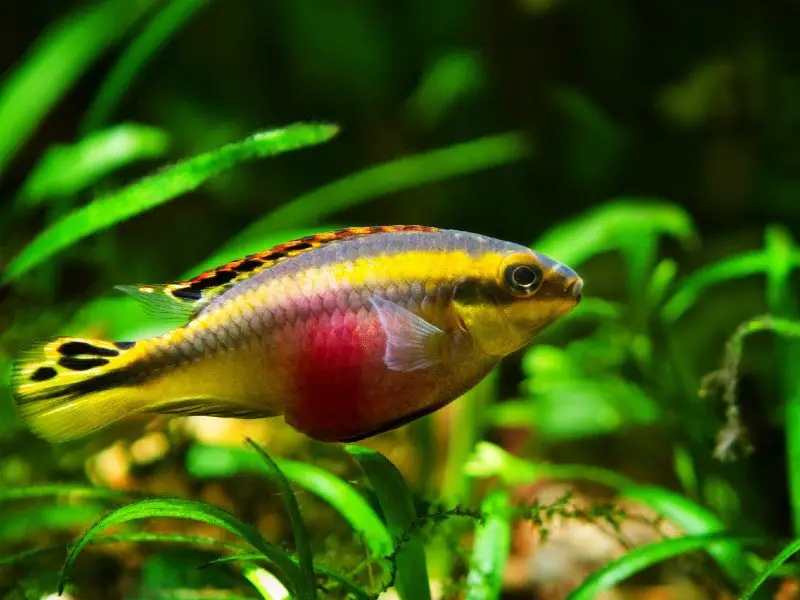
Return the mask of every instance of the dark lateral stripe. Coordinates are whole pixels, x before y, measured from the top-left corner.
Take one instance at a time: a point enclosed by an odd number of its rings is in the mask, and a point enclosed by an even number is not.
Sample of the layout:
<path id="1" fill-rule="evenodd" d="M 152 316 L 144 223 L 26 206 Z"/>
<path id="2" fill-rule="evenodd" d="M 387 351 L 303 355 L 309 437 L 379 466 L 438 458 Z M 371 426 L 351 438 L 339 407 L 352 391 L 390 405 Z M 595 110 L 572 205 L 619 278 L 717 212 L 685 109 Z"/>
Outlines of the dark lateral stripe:
<path id="1" fill-rule="evenodd" d="M 70 341 L 59 346 L 58 350 L 60 354 L 71 357 L 81 355 L 113 357 L 120 355 L 117 350 L 95 346 L 86 342 L 78 341 Z"/>
<path id="2" fill-rule="evenodd" d="M 102 358 L 81 358 L 70 356 L 64 356 L 59 360 L 58 364 L 63 367 L 75 371 L 84 371 L 93 368 L 106 365 L 110 362 L 106 359 Z"/>
<path id="3" fill-rule="evenodd" d="M 89 394 L 102 392 L 119 386 L 131 382 L 135 377 L 132 371 L 127 369 L 120 369 L 122 370 L 112 371 L 57 389 L 35 394 L 30 397 L 25 399 L 26 402 L 32 402 L 37 400 L 54 399 L 58 399 L 64 402 Z"/>

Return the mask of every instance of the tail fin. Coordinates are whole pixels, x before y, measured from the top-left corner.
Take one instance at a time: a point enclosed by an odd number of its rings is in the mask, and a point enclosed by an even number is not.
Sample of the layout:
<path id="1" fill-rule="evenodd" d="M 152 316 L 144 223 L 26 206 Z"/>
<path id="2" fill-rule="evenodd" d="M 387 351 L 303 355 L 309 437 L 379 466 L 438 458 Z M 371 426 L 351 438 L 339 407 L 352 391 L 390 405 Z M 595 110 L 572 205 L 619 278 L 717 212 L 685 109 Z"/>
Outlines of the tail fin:
<path id="1" fill-rule="evenodd" d="M 23 421 L 39 436 L 51 442 L 61 442 L 84 436 L 138 411 L 141 405 L 136 388 L 130 385 L 136 374 L 134 362 L 140 353 L 136 351 L 134 343 L 115 343 L 96 340 L 60 337 L 37 342 L 19 355 L 13 365 L 12 384 L 13 394 Z"/>

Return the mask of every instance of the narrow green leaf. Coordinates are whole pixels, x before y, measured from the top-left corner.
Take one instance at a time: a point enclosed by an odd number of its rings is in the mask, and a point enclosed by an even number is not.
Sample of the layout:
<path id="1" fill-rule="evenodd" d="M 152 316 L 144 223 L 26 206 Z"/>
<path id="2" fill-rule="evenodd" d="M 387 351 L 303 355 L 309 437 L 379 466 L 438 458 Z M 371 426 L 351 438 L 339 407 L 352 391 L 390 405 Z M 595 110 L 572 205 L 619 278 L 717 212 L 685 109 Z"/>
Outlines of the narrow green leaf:
<path id="1" fill-rule="evenodd" d="M 481 510 L 485 520 L 476 526 L 472 560 L 467 578 L 465 600 L 495 600 L 500 597 L 503 587 L 503 578 L 510 550 L 511 536 L 511 527 L 510 523 L 511 507 L 509 496 L 505 490 L 498 489 L 490 492 L 482 503 Z"/>
<path id="2" fill-rule="evenodd" d="M 282 206 L 250 226 L 240 234 L 251 239 L 275 230 L 317 224 L 332 214 L 388 194 L 518 161 L 530 155 L 529 143 L 518 133 L 506 133 L 486 137 L 403 158 L 365 169 L 317 189 Z M 239 236 L 230 242 L 236 243 Z"/>
<path id="3" fill-rule="evenodd" d="M 93 504 L 76 504 L 74 505 L 44 506 L 29 507 L 13 510 L 4 509 L 3 517 L 0 521 L 0 540 L 7 542 L 16 542 L 28 539 L 34 538 L 43 532 L 76 528 L 82 528 L 97 518 L 103 511 L 104 507 Z"/>
<path id="4" fill-rule="evenodd" d="M 298 559 L 300 580 L 295 591 L 300 600 L 315 600 L 316 579 L 308 532 L 294 493 L 286 478 L 279 467 L 264 449 L 251 439 L 246 440 L 261 457 L 271 478 L 277 483 L 286 505 L 293 531 Z"/>
<path id="5" fill-rule="evenodd" d="M 724 525 L 718 517 L 703 507 L 674 492 L 659 487 L 642 485 L 612 471 L 598 467 L 581 465 L 539 465 L 516 457 L 495 445 L 481 441 L 476 447 L 476 451 L 465 466 L 465 471 L 475 477 L 487 478 L 498 475 L 506 485 L 530 484 L 542 479 L 577 480 L 593 481 L 619 490 L 624 497 L 636 500 L 650 507 L 689 534 L 701 534 L 718 533 L 724 529 Z M 733 582 L 741 584 L 748 580 L 752 572 L 743 548 L 734 542 L 728 541 L 709 545 L 707 550 Z"/>
<path id="6" fill-rule="evenodd" d="M 166 152 L 169 142 L 167 134 L 161 130 L 153 127 L 125 123 L 90 135 L 73 145 L 57 145 L 49 148 L 28 177 L 16 201 L 16 208 L 31 207 L 41 204 L 44 199 L 69 196 L 89 187 L 110 173 L 124 166 L 142 160 L 157 158 Z"/>
<path id="7" fill-rule="evenodd" d="M 373 487 L 390 532 L 402 547 L 396 554 L 396 578 L 395 585 L 402 600 L 430 600 L 430 585 L 424 547 L 420 539 L 414 536 L 414 532 L 409 532 L 409 527 L 418 519 L 412 496 L 404 478 L 394 465 L 380 453 L 362 446 L 348 445 L 344 447 L 359 463 Z"/>
<path id="8" fill-rule="evenodd" d="M 0 491 L 0 502 L 16 501 L 50 497 L 65 496 L 69 498 L 88 498 L 93 499 L 100 498 L 116 500 L 141 496 L 136 492 L 126 492 L 107 488 L 91 487 L 76 485 L 50 485 L 13 488 Z"/>
<path id="9" fill-rule="evenodd" d="M 717 534 L 703 534 L 701 535 L 680 537 L 657 542 L 636 548 L 591 574 L 585 581 L 568 596 L 566 600 L 594 600 L 603 591 L 612 588 L 632 576 L 655 564 L 686 553 L 707 548 L 713 544 L 726 543 L 741 544 L 745 543 L 758 544 L 763 543 L 763 539 Z"/>
<path id="10" fill-rule="evenodd" d="M 392 539 L 384 523 L 360 493 L 344 480 L 323 469 L 304 462 L 283 460 L 275 460 L 278 466 L 287 479 L 323 499 L 336 509 L 349 523 L 352 528 L 362 537 L 372 556 L 377 558 L 387 556 L 393 549 Z M 263 462 L 253 453 L 237 448 L 196 444 L 189 449 L 186 459 L 186 466 L 189 473 L 198 478 L 231 476 L 243 472 L 263 472 Z"/>
<path id="11" fill-rule="evenodd" d="M 696 232 L 690 216 L 680 206 L 655 199 L 621 198 L 606 203 L 560 225 L 551 228 L 530 247 L 570 265 L 578 265 L 593 256 L 610 251 L 637 252 L 642 239 L 648 239 L 666 235 L 687 243 L 696 239 Z"/>
<path id="12" fill-rule="evenodd" d="M 788 560 L 800 550 L 800 540 L 794 540 L 783 548 L 782 551 L 771 560 L 739 597 L 739 600 L 750 600 L 758 591 L 761 586 L 771 576 Z"/>
<path id="13" fill-rule="evenodd" d="M 285 578 L 292 583 L 293 589 L 302 589 L 304 584 L 300 581 L 300 571 L 288 555 L 265 540 L 256 529 L 233 516 L 215 507 L 200 502 L 176 499 L 148 499 L 121 507 L 104 516 L 88 529 L 70 548 L 69 553 L 60 573 L 59 594 L 63 591 L 72 568 L 82 550 L 104 529 L 127 522 L 140 519 L 157 517 L 195 520 L 223 528 L 241 537 L 275 564 Z"/>
<path id="14" fill-rule="evenodd" d="M 214 151 L 185 160 L 120 190 L 100 198 L 66 216 L 41 233 L 9 264 L 2 280 L 7 283 L 19 277 L 58 252 L 87 236 L 172 199 L 199 186 L 213 176 L 241 162 L 282 153 L 327 141 L 338 132 L 337 126 L 300 123 L 276 130 L 259 132 L 242 141 L 226 145 Z"/>
<path id="15" fill-rule="evenodd" d="M 731 257 L 700 269 L 683 279 L 677 289 L 663 307 L 661 311 L 661 318 L 668 323 L 675 321 L 685 314 L 697 301 L 703 292 L 710 287 L 733 280 L 766 273 L 769 266 L 769 258 L 764 250 L 753 250 Z M 791 262 L 794 267 L 800 266 L 800 253 L 796 250 L 792 253 Z"/>
<path id="16" fill-rule="evenodd" d="M 84 133 L 88 133 L 106 125 L 122 97 L 128 89 L 135 77 L 145 65 L 188 19 L 210 0 L 172 0 L 165 8 L 155 15 L 143 30 L 126 49 L 107 76 L 93 104 L 84 119 L 81 129 Z"/>
<path id="17" fill-rule="evenodd" d="M 155 4 L 157 0 L 109 0 L 102 2 L 89 3 L 64 17 L 41 36 L 20 63 L 0 84 L 0 175 L 12 156 L 30 136 L 46 115 L 89 67 Z"/>

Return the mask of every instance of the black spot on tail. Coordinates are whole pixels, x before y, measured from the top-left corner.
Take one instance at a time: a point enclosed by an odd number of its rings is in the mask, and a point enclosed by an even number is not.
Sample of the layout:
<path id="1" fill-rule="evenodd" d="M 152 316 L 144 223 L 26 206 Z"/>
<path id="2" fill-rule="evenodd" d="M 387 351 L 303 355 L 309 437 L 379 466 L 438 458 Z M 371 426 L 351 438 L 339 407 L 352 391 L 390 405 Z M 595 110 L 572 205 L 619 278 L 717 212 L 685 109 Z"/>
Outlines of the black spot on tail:
<path id="1" fill-rule="evenodd" d="M 136 343 L 137 342 L 129 341 L 124 341 L 122 342 L 114 342 L 114 345 L 121 350 L 128 350 L 132 348 Z"/>
<path id="2" fill-rule="evenodd" d="M 57 371 L 51 367 L 39 367 L 30 377 L 31 381 L 39 382 L 44 381 L 51 379 L 57 375 Z"/>
<path id="3" fill-rule="evenodd" d="M 119 355 L 119 352 L 113 349 L 100 347 L 81 341 L 72 341 L 62 344 L 58 349 L 60 354 L 71 357 L 81 355 L 108 357 L 115 357 Z"/>
<path id="4" fill-rule="evenodd" d="M 64 356 L 59 360 L 58 364 L 63 367 L 75 371 L 84 371 L 93 368 L 106 365 L 110 362 L 106 359 L 102 358 L 81 358 L 70 356 Z"/>

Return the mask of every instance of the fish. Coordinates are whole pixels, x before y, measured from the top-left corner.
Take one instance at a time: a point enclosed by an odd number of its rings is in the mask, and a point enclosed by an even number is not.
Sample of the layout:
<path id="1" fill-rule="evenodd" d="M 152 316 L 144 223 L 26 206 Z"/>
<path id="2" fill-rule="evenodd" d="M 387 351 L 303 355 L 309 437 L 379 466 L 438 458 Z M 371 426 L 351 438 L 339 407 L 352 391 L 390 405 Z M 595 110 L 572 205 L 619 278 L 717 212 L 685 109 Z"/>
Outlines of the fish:
<path id="1" fill-rule="evenodd" d="M 189 280 L 164 284 L 115 286 L 134 297 L 151 313 L 181 321 L 165 333 L 132 341 L 112 341 L 61 336 L 39 340 L 19 353 L 12 364 L 12 390 L 20 418 L 36 435 L 54 444 L 81 438 L 134 415 L 194 415 L 246 419 L 280 417 L 293 429 L 317 441 L 351 443 L 386 432 L 446 406 L 476 385 L 506 357 L 529 344 L 544 329 L 573 310 L 581 300 L 583 281 L 574 270 L 529 247 L 469 232 L 416 225 L 345 228 L 296 239 L 202 272 Z"/>

